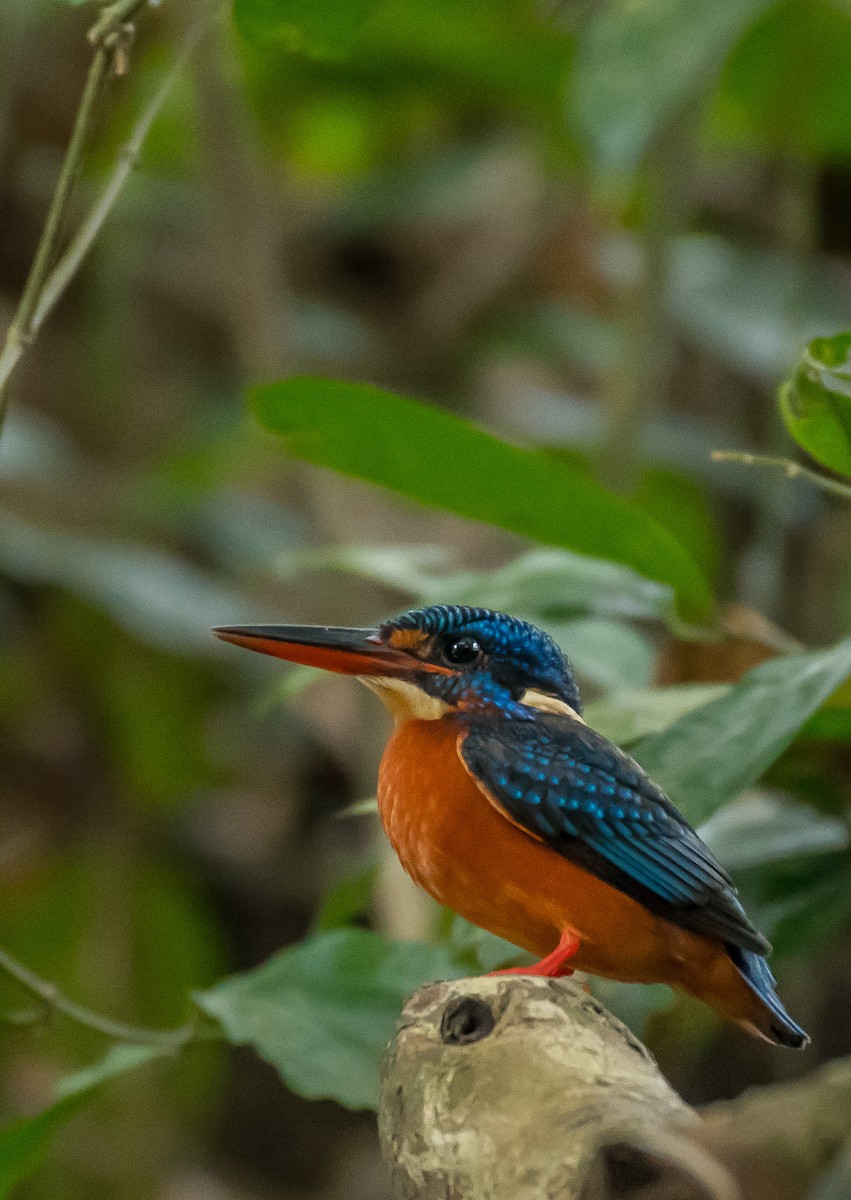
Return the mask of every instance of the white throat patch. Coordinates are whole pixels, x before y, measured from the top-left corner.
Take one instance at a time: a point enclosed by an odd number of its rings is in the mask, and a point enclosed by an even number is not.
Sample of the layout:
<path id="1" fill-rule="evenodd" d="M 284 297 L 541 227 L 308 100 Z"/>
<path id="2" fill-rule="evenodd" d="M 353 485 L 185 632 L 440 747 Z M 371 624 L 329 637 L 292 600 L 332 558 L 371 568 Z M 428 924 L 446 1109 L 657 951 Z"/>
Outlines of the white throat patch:
<path id="1" fill-rule="evenodd" d="M 397 678 L 387 677 L 358 676 L 359 681 L 375 692 L 392 715 L 397 724 L 409 719 L 422 719 L 429 720 L 440 719 L 451 710 L 450 706 L 440 699 L 431 696 L 412 683 Z"/>
<path id="2" fill-rule="evenodd" d="M 407 681 L 390 677 L 358 676 L 359 681 L 375 693 L 392 715 L 397 724 L 409 719 L 433 720 L 441 718 L 452 710 L 450 705 L 438 698 L 429 695 L 417 686 Z M 564 701 L 528 688 L 521 697 L 521 703 L 543 712 L 558 714 L 584 724 L 582 717 Z"/>

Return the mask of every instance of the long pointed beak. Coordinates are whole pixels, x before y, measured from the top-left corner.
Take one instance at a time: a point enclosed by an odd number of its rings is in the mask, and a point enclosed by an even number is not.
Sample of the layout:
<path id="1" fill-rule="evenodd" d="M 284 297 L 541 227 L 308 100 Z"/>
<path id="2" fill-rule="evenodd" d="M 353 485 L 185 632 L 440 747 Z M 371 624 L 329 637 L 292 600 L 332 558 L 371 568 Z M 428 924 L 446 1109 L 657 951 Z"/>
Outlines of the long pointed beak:
<path id="1" fill-rule="evenodd" d="M 403 677 L 423 668 L 411 655 L 384 642 L 376 629 L 357 629 L 311 626 L 269 626 L 219 627 L 212 630 L 215 636 L 230 643 L 297 663 L 350 675 Z"/>

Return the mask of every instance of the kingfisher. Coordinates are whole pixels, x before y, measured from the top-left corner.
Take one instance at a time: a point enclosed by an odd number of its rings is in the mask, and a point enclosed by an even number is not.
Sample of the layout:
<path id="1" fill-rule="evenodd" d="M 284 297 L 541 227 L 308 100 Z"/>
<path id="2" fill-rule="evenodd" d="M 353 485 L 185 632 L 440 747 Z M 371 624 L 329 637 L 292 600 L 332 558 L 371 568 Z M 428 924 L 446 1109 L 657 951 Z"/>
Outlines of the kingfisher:
<path id="1" fill-rule="evenodd" d="M 435 605 L 406 612 L 372 629 L 274 625 L 217 628 L 214 635 L 228 642 L 294 662 L 354 676 L 379 695 L 396 723 L 380 762 L 377 795 L 382 824 L 406 872 L 439 903 L 537 957 L 539 962 L 509 972 L 557 978 L 579 970 L 618 981 L 667 984 L 693 995 L 748 1033 L 778 1045 L 802 1049 L 810 1039 L 785 1011 L 766 960 L 771 945 L 749 920 L 728 874 L 679 811 L 633 759 L 584 722 L 576 675 L 552 637 L 524 620 L 480 607 Z"/>

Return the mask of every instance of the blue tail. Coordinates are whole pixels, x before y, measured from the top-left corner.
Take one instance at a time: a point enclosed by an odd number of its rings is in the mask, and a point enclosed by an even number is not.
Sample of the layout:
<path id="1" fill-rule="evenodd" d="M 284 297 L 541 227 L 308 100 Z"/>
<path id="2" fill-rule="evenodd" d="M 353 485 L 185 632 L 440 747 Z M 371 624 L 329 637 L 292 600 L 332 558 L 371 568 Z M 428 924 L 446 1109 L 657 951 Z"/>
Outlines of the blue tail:
<path id="1" fill-rule="evenodd" d="M 765 1005 L 765 1021 L 759 1031 L 773 1043 L 796 1049 L 804 1049 L 809 1043 L 809 1037 L 788 1015 L 775 991 L 775 980 L 764 957 L 729 943 L 725 943 L 726 950 L 737 969 L 753 991 Z"/>

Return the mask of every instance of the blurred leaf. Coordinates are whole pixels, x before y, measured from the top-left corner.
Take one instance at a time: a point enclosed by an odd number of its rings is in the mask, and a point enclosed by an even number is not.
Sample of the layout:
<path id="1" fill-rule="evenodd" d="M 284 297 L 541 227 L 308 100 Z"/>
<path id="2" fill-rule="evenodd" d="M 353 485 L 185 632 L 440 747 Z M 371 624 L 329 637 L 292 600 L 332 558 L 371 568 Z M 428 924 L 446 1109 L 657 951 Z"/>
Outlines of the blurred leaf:
<path id="1" fill-rule="evenodd" d="M 466 971 L 477 973 L 486 973 L 508 966 L 534 962 L 533 956 L 509 942 L 471 923 L 461 916 L 450 912 L 445 945 L 459 966 Z"/>
<path id="2" fill-rule="evenodd" d="M 809 806 L 769 792 L 759 792 L 745 795 L 718 810 L 710 819 L 700 826 L 699 833 L 728 870 L 734 871 L 791 858 L 845 850 L 849 843 L 849 829 L 845 822 L 819 813 Z"/>
<path id="3" fill-rule="evenodd" d="M 658 0 L 613 0 L 589 21 L 578 40 L 571 97 L 573 122 L 592 150 L 597 166 L 604 171 L 630 172 L 648 149 L 690 101 L 708 88 L 728 52 L 744 29 L 767 7 L 772 0 Z"/>
<path id="4" fill-rule="evenodd" d="M 712 116 L 712 132 L 725 143 L 800 156 L 812 161 L 826 157 L 846 160 L 851 150 L 851 95 L 847 86 L 851 63 L 851 13 L 832 0 L 797 0 L 793 3 L 773 3 L 732 51 L 723 71 Z M 792 78 L 799 80 L 799 86 L 789 87 Z"/>
<path id="5" fill-rule="evenodd" d="M 705 577 L 711 581 L 716 574 L 720 557 L 721 538 L 717 520 L 707 493 L 700 483 L 681 472 L 661 467 L 647 467 L 641 474 L 635 498 L 642 508 L 668 530 L 689 553 Z"/>
<path id="6" fill-rule="evenodd" d="M 119 1045 L 113 1047 L 99 1063 L 60 1082 L 57 1090 L 59 1098 L 47 1109 L 33 1117 L 21 1119 L 0 1130 L 0 1200 L 10 1196 L 15 1188 L 36 1169 L 44 1156 L 55 1133 L 79 1111 L 92 1091 L 103 1082 L 161 1056 L 165 1052 L 154 1046 Z"/>
<path id="7" fill-rule="evenodd" d="M 380 0 L 336 0 L 332 3 L 318 3 L 314 0 L 234 0 L 233 12 L 235 22 L 242 35 L 249 41 L 278 43 L 287 50 L 305 52 L 322 57 L 334 57 L 344 54 L 351 46 L 359 30 L 371 12 L 380 7 Z"/>
<path id="8" fill-rule="evenodd" d="M 38 1166 L 48 1149 L 53 1135 L 81 1108 L 84 1097 L 74 1096 L 65 1100 L 59 1101 L 35 1117 L 18 1120 L 0 1131 L 0 1200 L 10 1196 L 19 1183 L 30 1175 Z"/>
<path id="9" fill-rule="evenodd" d="M 731 686 L 726 684 L 684 684 L 665 687 L 616 691 L 602 699 L 590 702 L 585 709 L 585 720 L 617 745 L 626 746 L 660 732 L 688 713 L 726 694 Z"/>
<path id="10" fill-rule="evenodd" d="M 81 463 L 72 438 L 46 416 L 15 406 L 9 414 L 0 443 L 0 472 L 4 481 L 14 480 L 39 481 L 46 484 L 67 484 L 80 474 Z"/>
<path id="11" fill-rule="evenodd" d="M 842 333 L 829 338 L 817 338 L 805 347 L 793 376 L 780 389 L 779 402 L 784 421 L 791 435 L 814 459 L 838 473 L 851 475 L 851 333 Z"/>
<path id="12" fill-rule="evenodd" d="M 153 1045 L 118 1044 L 111 1047 L 100 1060 L 91 1066 L 78 1071 L 60 1081 L 57 1086 L 57 1094 L 61 1102 L 83 1095 L 104 1082 L 173 1052 L 167 1049 Z"/>
<path id="13" fill-rule="evenodd" d="M 367 797 L 354 802 L 340 810 L 334 815 L 339 819 L 345 819 L 359 816 L 374 815 L 378 814 L 378 800 L 374 797 Z"/>
<path id="14" fill-rule="evenodd" d="M 418 987 L 429 980 L 452 978 L 460 974 L 444 948 L 392 941 L 364 930 L 336 930 L 310 939 L 273 957 L 257 969 L 225 979 L 213 989 L 195 996 L 202 1009 L 221 1022 L 228 1038 L 236 1044 L 250 1044 L 277 1069 L 288 1086 L 306 1098 L 333 1098 L 351 1108 L 373 1107 L 376 1099 L 378 1057 L 389 1039 L 404 1001 Z"/>
<path id="15" fill-rule="evenodd" d="M 285 438 L 287 448 L 294 456 L 387 487 L 424 504 L 452 511 L 469 519 L 485 521 L 546 542 L 621 562 L 646 576 L 676 588 L 684 612 L 696 620 L 707 619 L 713 606 L 707 586 L 691 559 L 673 537 L 631 503 L 616 496 L 545 453 L 514 446 L 443 410 L 362 385 L 304 377 L 253 388 L 250 393 L 251 406 L 262 423 Z"/>
<path id="16" fill-rule="evenodd" d="M 287 575 L 311 568 L 328 568 L 349 571 L 410 594 L 418 604 L 458 603 L 550 617 L 554 620 L 585 614 L 657 620 L 676 625 L 672 588 L 649 580 L 619 564 L 555 549 L 536 549 L 520 555 L 501 568 L 486 572 L 455 569 L 445 549 L 438 546 L 346 546 L 298 555 L 280 561 Z"/>
<path id="17" fill-rule="evenodd" d="M 331 930 L 349 927 L 369 910 L 378 873 L 378 868 L 375 862 L 347 874 L 328 891 L 314 920 L 312 930 L 313 934 L 322 934 Z M 377 811 L 377 801 L 368 800 L 369 811 Z M 355 815 L 351 810 L 364 805 L 362 801 L 346 810 L 346 815 Z"/>
<path id="18" fill-rule="evenodd" d="M 758 779 L 793 739 L 810 715 L 851 675 L 851 638 L 832 648 L 803 654 L 778 657 L 752 670 L 722 696 L 682 717 L 665 731 L 642 740 L 632 753 L 693 823 L 700 823 L 712 815 L 724 802 Z"/>
<path id="19" fill-rule="evenodd" d="M 213 579 L 175 557 L 149 547 L 84 536 L 66 531 L 36 527 L 7 512 L 0 512 L 0 566 L 16 579 L 32 583 L 51 584 L 76 593 L 109 614 L 123 628 L 142 640 L 171 651 L 214 654 L 214 640 L 209 633 L 209 626 L 247 617 L 248 602 L 221 588 Z"/>
<path id="20" fill-rule="evenodd" d="M 381 148 L 383 163 L 398 168 L 400 145 L 432 128 L 441 129 L 453 106 L 478 112 L 494 107 L 534 114 L 556 130 L 560 101 L 573 52 L 570 36 L 542 22 L 533 2 L 495 4 L 490 0 L 347 0 L 341 22 L 331 5 L 310 5 L 311 17 L 302 21 L 300 35 L 276 22 L 271 0 L 263 0 L 257 27 L 249 16 L 239 22 L 247 36 L 243 47 L 249 90 L 267 132 L 290 160 L 303 136 L 291 140 L 301 112 L 321 111 L 323 97 L 346 95 L 358 110 L 356 140 L 369 149 L 368 160 Z M 344 170 L 353 166 L 351 148 L 345 147 Z M 339 135 L 325 123 L 323 141 Z M 282 0 L 285 13 L 292 15 L 290 0 Z M 249 0 L 237 0 L 240 9 L 249 7 Z M 261 18 L 265 12 L 273 13 L 270 24 Z M 563 148 L 565 131 L 557 130 Z"/>
<path id="21" fill-rule="evenodd" d="M 840 275 L 830 263 L 813 256 L 803 264 L 791 256 L 710 236 L 677 238 L 672 247 L 668 305 L 672 318 L 693 337 L 696 343 L 752 378 L 772 383 L 793 366 L 795 347 L 829 330 L 840 330 L 848 325 L 847 307 Z"/>
<path id="22" fill-rule="evenodd" d="M 573 49 L 568 37 L 542 23 L 533 3 L 523 2 L 497 6 L 488 0 L 385 0 L 367 26 L 355 61 L 367 71 L 397 73 L 405 78 L 408 89 L 419 80 L 435 85 L 443 81 L 473 93 L 477 100 L 513 99 L 524 104 L 554 106 L 563 88 Z"/>
<path id="23" fill-rule="evenodd" d="M 649 640 L 629 626 L 609 620 L 589 617 L 555 625 L 546 621 L 540 623 L 556 640 L 579 675 L 606 690 L 625 687 L 644 688 L 651 682 L 654 662 L 654 652 Z"/>
<path id="24" fill-rule="evenodd" d="M 851 913 L 851 889 L 848 884 L 851 867 L 847 854 L 832 854 L 784 861 L 740 872 L 738 880 L 744 903 L 759 928 L 767 934 L 777 955 L 811 953 L 836 935 Z"/>
<path id="25" fill-rule="evenodd" d="M 621 331 L 613 321 L 590 310 L 566 304 L 543 301 L 531 306 L 526 312 L 512 312 L 510 321 L 492 331 L 488 340 L 501 348 L 515 347 L 560 364 L 571 363 L 594 375 L 615 369 L 623 350 L 623 339 Z"/>

